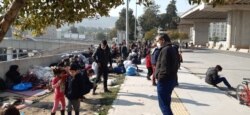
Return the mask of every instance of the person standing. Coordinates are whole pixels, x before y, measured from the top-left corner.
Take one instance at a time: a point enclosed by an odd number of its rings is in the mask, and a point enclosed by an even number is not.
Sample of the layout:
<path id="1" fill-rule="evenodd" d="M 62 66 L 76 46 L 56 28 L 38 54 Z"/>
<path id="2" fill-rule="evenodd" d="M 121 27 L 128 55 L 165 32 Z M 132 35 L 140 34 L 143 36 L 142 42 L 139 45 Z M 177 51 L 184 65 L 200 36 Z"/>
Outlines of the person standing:
<path id="1" fill-rule="evenodd" d="M 123 60 L 126 60 L 128 53 L 128 48 L 126 47 L 126 43 L 123 42 L 122 45 L 121 51 L 121 55 Z"/>
<path id="2" fill-rule="evenodd" d="M 150 76 L 153 74 L 153 70 L 151 62 L 151 59 L 150 50 L 148 50 L 147 53 L 145 60 L 146 58 L 146 66 L 148 71 L 147 75 L 147 79 L 150 80 L 151 80 Z"/>
<path id="3" fill-rule="evenodd" d="M 96 84 L 100 81 L 101 77 L 101 75 L 103 75 L 104 83 L 103 81 L 104 88 L 104 92 L 110 92 L 112 91 L 108 90 L 107 84 L 108 76 L 108 63 L 110 63 L 110 67 L 112 67 L 112 60 L 111 55 L 110 48 L 109 48 L 106 40 L 103 40 L 101 46 L 102 47 L 100 47 L 94 52 L 93 57 L 94 60 L 98 65 L 97 78 L 94 84 L 95 84 L 93 89 L 93 93 L 95 96 L 95 93 L 97 86 Z"/>
<path id="4" fill-rule="evenodd" d="M 160 46 L 157 46 L 156 43 L 152 45 L 152 47 L 156 47 L 152 49 L 151 60 L 151 62 L 153 70 L 153 74 L 152 85 L 155 86 L 156 86 L 156 79 L 155 74 L 156 64 L 160 50 L 159 51 Z"/>
<path id="5" fill-rule="evenodd" d="M 73 64 L 70 65 L 69 71 L 70 77 L 67 78 L 65 85 L 65 94 L 68 100 L 67 109 L 68 107 L 67 113 L 68 111 L 68 115 L 72 115 L 72 108 L 74 109 L 75 113 L 75 115 L 79 115 L 80 103 L 80 99 L 82 98 L 83 94 L 82 89 L 83 87 L 82 76 L 79 70 L 80 68 L 78 64 L 73 63 Z"/>
<path id="6" fill-rule="evenodd" d="M 158 81 L 157 84 L 157 90 L 159 106 L 163 114 L 164 115 L 173 115 L 171 108 L 171 95 L 174 88 L 176 84 L 177 75 L 178 65 L 177 55 L 178 53 L 172 46 L 171 41 L 167 34 L 157 35 L 157 45 L 158 43 L 160 47 L 160 51 L 159 56 L 157 60 L 156 69 L 155 75 Z"/>
<path id="7" fill-rule="evenodd" d="M 54 103 L 53 107 L 51 111 L 51 115 L 55 115 L 56 114 L 56 110 L 58 107 L 60 102 L 61 104 L 61 115 L 64 115 L 65 109 L 65 102 L 64 91 L 65 86 L 63 78 L 62 78 L 66 72 L 66 71 L 61 68 L 55 68 L 54 67 L 53 72 L 55 76 L 52 81 L 52 87 L 54 90 Z"/>

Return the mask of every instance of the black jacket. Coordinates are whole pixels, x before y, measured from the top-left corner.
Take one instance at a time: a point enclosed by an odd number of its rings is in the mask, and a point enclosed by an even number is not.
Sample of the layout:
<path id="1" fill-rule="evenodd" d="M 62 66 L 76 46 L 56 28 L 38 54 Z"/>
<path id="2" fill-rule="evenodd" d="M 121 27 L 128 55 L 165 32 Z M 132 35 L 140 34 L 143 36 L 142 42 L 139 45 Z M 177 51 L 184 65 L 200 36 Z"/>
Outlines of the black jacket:
<path id="1" fill-rule="evenodd" d="M 208 68 L 208 69 L 206 73 L 205 83 L 206 81 L 208 84 L 212 84 L 213 85 L 215 80 L 219 78 L 220 76 L 219 77 L 218 72 L 215 67 L 212 67 Z"/>
<path id="2" fill-rule="evenodd" d="M 100 63 L 102 66 L 106 66 L 109 62 L 111 66 L 112 63 L 112 60 L 111 55 L 110 48 L 108 47 L 104 50 L 100 47 L 99 46 L 95 52 L 94 51 L 93 58 L 96 63 Z"/>
<path id="3" fill-rule="evenodd" d="M 83 84 L 82 75 L 83 74 L 79 73 L 73 78 L 74 77 L 70 76 L 66 79 L 65 88 L 65 93 L 66 97 L 70 100 L 75 100 L 81 98 L 83 95 Z"/>
<path id="4" fill-rule="evenodd" d="M 88 71 L 84 70 L 80 73 L 82 74 L 81 77 L 83 86 L 82 91 L 83 95 L 84 95 L 90 92 L 90 91 L 93 87 L 93 84 L 90 80 L 87 74 L 87 72 Z"/>
<path id="5" fill-rule="evenodd" d="M 152 65 L 156 65 L 157 60 L 159 55 L 160 49 L 159 48 L 155 48 L 151 56 L 151 63 Z"/>
<path id="6" fill-rule="evenodd" d="M 164 81 L 172 80 L 176 80 L 177 79 L 178 63 L 177 57 L 178 53 L 171 45 L 172 44 L 169 44 L 165 46 L 160 49 L 159 57 L 158 57 L 156 66 L 156 70 L 155 75 L 159 82 Z"/>
<path id="7" fill-rule="evenodd" d="M 9 71 L 5 74 L 6 78 L 6 80 L 8 83 L 15 84 L 19 84 L 21 81 L 22 77 L 18 71 L 17 72 L 18 66 L 16 65 L 11 65 Z"/>

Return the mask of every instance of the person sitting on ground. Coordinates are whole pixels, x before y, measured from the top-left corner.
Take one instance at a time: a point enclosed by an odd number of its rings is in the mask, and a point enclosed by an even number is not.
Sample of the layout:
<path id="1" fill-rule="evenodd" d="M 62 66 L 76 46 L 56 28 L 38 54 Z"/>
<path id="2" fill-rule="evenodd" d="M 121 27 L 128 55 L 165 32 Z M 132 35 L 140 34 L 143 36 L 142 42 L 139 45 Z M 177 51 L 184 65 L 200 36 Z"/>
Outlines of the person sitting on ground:
<path id="1" fill-rule="evenodd" d="M 228 87 L 228 89 L 232 90 L 235 88 L 231 87 L 231 86 L 225 77 L 220 77 L 218 74 L 218 72 L 222 71 L 222 67 L 219 65 L 214 66 L 216 67 L 212 67 L 208 68 L 208 69 L 206 73 L 206 75 L 205 82 L 216 87 L 217 87 L 217 83 L 218 85 L 221 81 L 222 82 Z"/>
<path id="2" fill-rule="evenodd" d="M 11 88 L 15 85 L 21 83 L 23 77 L 20 75 L 19 70 L 19 66 L 17 65 L 11 65 L 7 73 L 5 74 L 6 78 L 6 83 L 8 88 Z"/>
<path id="3" fill-rule="evenodd" d="M 20 115 L 20 113 L 18 109 L 12 105 L 6 105 L 5 107 L 5 105 L 1 107 L 0 110 L 0 115 Z"/>

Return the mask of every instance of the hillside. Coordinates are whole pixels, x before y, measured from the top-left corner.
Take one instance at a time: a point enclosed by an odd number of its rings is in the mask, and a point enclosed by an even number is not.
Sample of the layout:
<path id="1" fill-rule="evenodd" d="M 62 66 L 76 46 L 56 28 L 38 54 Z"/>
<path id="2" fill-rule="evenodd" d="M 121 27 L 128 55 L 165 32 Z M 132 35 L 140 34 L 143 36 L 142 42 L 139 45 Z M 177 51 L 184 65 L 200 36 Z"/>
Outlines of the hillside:
<path id="1" fill-rule="evenodd" d="M 98 27 L 103 28 L 111 28 L 115 27 L 115 23 L 118 19 L 118 17 L 101 17 L 98 19 L 84 19 L 82 22 L 78 23 L 75 24 L 76 27 L 82 26 L 87 27 L 91 27 L 100 28 Z M 63 29 L 68 28 L 72 25 L 66 25 L 61 28 Z"/>

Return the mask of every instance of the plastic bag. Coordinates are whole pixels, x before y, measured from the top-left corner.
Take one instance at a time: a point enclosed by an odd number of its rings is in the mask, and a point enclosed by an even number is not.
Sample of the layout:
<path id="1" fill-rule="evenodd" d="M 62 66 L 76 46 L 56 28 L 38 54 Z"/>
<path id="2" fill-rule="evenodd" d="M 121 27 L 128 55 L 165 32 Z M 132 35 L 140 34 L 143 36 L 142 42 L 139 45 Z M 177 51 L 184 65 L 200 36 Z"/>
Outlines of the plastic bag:
<path id="1" fill-rule="evenodd" d="M 126 69 L 130 66 L 132 66 L 132 61 L 131 60 L 127 60 L 123 62 L 124 66 Z"/>
<path id="2" fill-rule="evenodd" d="M 28 71 L 32 74 L 35 74 L 36 75 L 38 79 L 45 81 L 50 81 L 53 77 L 54 75 L 52 69 L 48 67 L 34 66 Z"/>
<path id="3" fill-rule="evenodd" d="M 19 91 L 24 91 L 29 89 L 32 88 L 32 83 L 28 82 L 24 83 L 20 83 L 12 87 L 14 88 L 11 89 Z"/>
<path id="4" fill-rule="evenodd" d="M 98 71 L 98 66 L 96 62 L 93 62 L 92 64 L 92 68 L 94 71 L 96 75 Z"/>
<path id="5" fill-rule="evenodd" d="M 130 76 L 134 76 L 137 75 L 137 68 L 133 66 L 129 66 L 126 70 L 126 75 Z"/>
<path id="6" fill-rule="evenodd" d="M 141 64 L 146 64 L 146 63 L 145 59 L 141 59 Z"/>
<path id="7" fill-rule="evenodd" d="M 123 67 L 114 67 L 113 70 L 114 73 L 121 74 L 126 72 L 124 70 Z"/>

